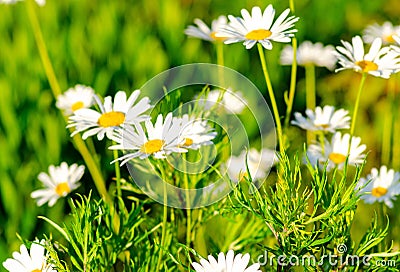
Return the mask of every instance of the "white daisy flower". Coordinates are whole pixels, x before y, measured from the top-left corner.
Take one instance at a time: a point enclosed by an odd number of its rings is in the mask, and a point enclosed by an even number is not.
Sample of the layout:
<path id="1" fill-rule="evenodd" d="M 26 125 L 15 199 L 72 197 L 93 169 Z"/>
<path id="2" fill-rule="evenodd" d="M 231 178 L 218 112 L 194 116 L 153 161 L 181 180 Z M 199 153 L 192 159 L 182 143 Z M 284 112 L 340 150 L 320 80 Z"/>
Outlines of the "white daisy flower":
<path id="1" fill-rule="evenodd" d="M 320 67 L 325 67 L 330 70 L 333 70 L 336 64 L 337 60 L 334 47 L 330 45 L 325 46 L 321 43 L 313 43 L 309 41 L 304 41 L 298 46 L 296 53 L 297 63 L 299 66 L 303 66 L 312 65 Z M 293 49 L 291 45 L 286 45 L 281 52 L 280 61 L 281 65 L 291 65 L 293 61 Z"/>
<path id="2" fill-rule="evenodd" d="M 44 240 L 39 241 L 37 240 L 31 245 L 29 253 L 25 245 L 20 245 L 20 252 L 15 252 L 12 254 L 13 258 L 8 258 L 3 264 L 4 268 L 11 272 L 54 272 L 58 271 L 54 269 L 51 264 L 47 263 L 47 257 L 45 253 Z"/>
<path id="3" fill-rule="evenodd" d="M 0 0 L 0 4 L 14 4 L 18 2 L 22 1 L 24 0 Z M 46 4 L 46 0 L 35 0 L 36 3 L 40 6 L 44 6 Z"/>
<path id="4" fill-rule="evenodd" d="M 341 109 L 335 111 L 335 107 L 326 105 L 322 108 L 318 106 L 314 111 L 310 109 L 306 109 L 306 117 L 303 117 L 300 113 L 296 112 L 294 115 L 296 120 L 291 121 L 291 124 L 298 126 L 305 130 L 329 132 L 333 133 L 340 129 L 348 129 L 349 127 L 350 118 L 347 110 Z"/>
<path id="5" fill-rule="evenodd" d="M 393 208 L 393 203 L 391 202 L 396 200 L 396 196 L 400 194 L 400 173 L 396 172 L 392 169 L 388 170 L 386 166 L 381 166 L 380 170 L 373 168 L 366 178 L 361 178 L 358 183 L 355 189 L 357 190 L 361 188 L 359 192 L 360 196 L 360 199 L 364 200 L 365 203 L 371 204 L 375 202 L 384 202 L 388 207 Z"/>
<path id="6" fill-rule="evenodd" d="M 121 164 L 122 165 L 134 158 L 144 159 L 151 156 L 157 159 L 163 159 L 173 152 L 182 153 L 187 152 L 187 149 L 181 147 L 181 143 L 179 136 L 181 121 L 177 122 L 172 116 L 172 113 L 168 113 L 163 123 L 163 116 L 159 114 L 154 125 L 150 120 L 145 121 L 146 134 L 140 124 L 136 124 L 135 126 L 126 126 L 121 130 L 116 131 L 113 138 L 118 144 L 110 147 L 110 149 L 122 150 L 127 152 L 129 152 L 111 163 L 118 161 L 122 161 Z"/>
<path id="7" fill-rule="evenodd" d="M 179 140 L 180 146 L 189 149 L 193 149 L 197 150 L 203 145 L 209 145 L 213 144 L 212 139 L 214 139 L 217 134 L 212 128 L 208 125 L 206 120 L 197 119 L 194 117 L 190 117 L 187 113 L 180 118 L 174 118 L 174 122 L 178 122 L 180 130 L 179 133 Z"/>
<path id="8" fill-rule="evenodd" d="M 260 180 L 266 178 L 270 168 L 278 162 L 278 158 L 273 150 L 267 149 L 262 149 L 261 152 L 252 147 L 249 151 L 243 150 L 239 156 L 231 156 L 228 160 L 226 164 L 228 176 L 232 181 L 237 182 L 241 181 L 245 177 L 250 173 L 251 180 Z M 249 171 L 249 173 L 247 172 L 247 168 Z"/>
<path id="9" fill-rule="evenodd" d="M 222 36 L 220 37 L 216 37 L 216 34 L 219 30 L 227 25 L 227 20 L 226 16 L 221 15 L 216 19 L 212 21 L 211 28 L 208 27 L 203 21 L 199 19 L 195 19 L 194 21 L 197 26 L 189 25 L 186 30 L 185 28 L 185 33 L 186 35 L 198 38 L 209 41 L 224 41 L 226 38 Z"/>
<path id="10" fill-rule="evenodd" d="M 242 9 L 241 12 L 243 18 L 237 17 L 230 15 L 228 16 L 230 23 L 215 35 L 218 36 L 227 37 L 224 43 L 228 44 L 245 41 L 243 43 L 247 49 L 252 48 L 257 42 L 261 43 L 263 47 L 269 50 L 273 49 L 271 41 L 287 43 L 291 41 L 291 38 L 297 30 L 292 28 L 299 18 L 294 16 L 288 17 L 291 9 L 286 9 L 274 22 L 275 10 L 272 5 L 268 5 L 263 14 L 259 6 L 252 7 L 251 15 L 246 9 Z"/>
<path id="11" fill-rule="evenodd" d="M 344 47 L 338 46 L 336 54 L 339 60 L 339 64 L 343 67 L 335 70 L 337 72 L 346 69 L 352 69 L 361 73 L 367 73 L 377 77 L 388 78 L 395 70 L 400 68 L 400 60 L 399 55 L 390 49 L 390 47 L 382 47 L 382 41 L 380 38 L 376 38 L 372 43 L 368 53 L 364 55 L 364 47 L 363 42 L 360 36 L 354 36 L 351 44 L 345 41 L 341 41 Z"/>
<path id="12" fill-rule="evenodd" d="M 252 266 L 247 267 L 249 263 L 250 259 L 250 255 L 248 253 L 244 255 L 240 254 L 234 255 L 234 250 L 229 250 L 225 258 L 225 254 L 221 252 L 218 256 L 218 261 L 211 255 L 208 256 L 208 260 L 204 259 L 200 259 L 200 263 L 194 262 L 193 261 L 192 265 L 196 272 L 261 272 L 260 268 L 260 264 L 256 263 L 251 265 Z"/>
<path id="13" fill-rule="evenodd" d="M 361 137 L 352 137 L 351 142 L 350 148 L 350 152 L 348 152 L 349 148 L 350 138 L 350 134 L 344 134 L 342 138 L 341 132 L 336 132 L 332 137 L 330 142 L 326 140 L 323 146 L 319 143 L 310 145 L 307 150 L 307 155 L 309 160 L 311 164 L 316 165 L 318 161 L 320 168 L 324 167 L 326 161 L 328 161 L 327 170 L 329 170 L 335 167 L 342 169 L 346 160 L 347 155 L 349 154 L 348 165 L 355 165 L 362 164 L 366 155 L 362 153 L 367 149 L 365 144 L 360 145 L 361 141 Z"/>
<path id="14" fill-rule="evenodd" d="M 396 35 L 399 36 L 400 34 L 400 26 L 395 26 L 390 22 L 386 21 L 381 25 L 377 24 L 377 23 L 367 26 L 363 32 L 363 37 L 364 41 L 368 43 L 372 43 L 373 42 L 375 38 L 381 38 L 383 43 L 386 44 L 391 44 L 395 43 L 394 37 L 392 37 Z"/>
<path id="15" fill-rule="evenodd" d="M 64 93 L 58 96 L 56 104 L 57 108 L 63 110 L 66 115 L 70 115 L 77 110 L 84 108 L 89 108 L 93 103 L 94 90 L 91 87 L 77 84 L 74 88 L 70 88 Z"/>
<path id="16" fill-rule="evenodd" d="M 144 114 L 147 110 L 151 108 L 149 97 L 142 98 L 138 103 L 134 104 L 140 94 L 140 90 L 135 90 L 127 100 L 125 91 L 120 91 L 116 93 L 113 104 L 111 96 L 106 97 L 103 105 L 95 95 L 94 97 L 100 109 L 100 112 L 92 109 L 80 109 L 75 111 L 73 115 L 69 117 L 69 125 L 66 127 L 75 127 L 76 130 L 70 135 L 73 136 L 78 133 L 84 131 L 82 138 L 85 139 L 96 134 L 99 141 L 102 140 L 105 134 L 110 139 L 111 139 L 113 132 L 125 124 L 135 124 L 149 119 L 149 116 Z"/>
<path id="17" fill-rule="evenodd" d="M 392 45 L 390 46 L 392 50 L 398 54 L 400 54 L 400 36 L 394 35 L 393 38 L 395 41 L 395 45 Z"/>
<path id="18" fill-rule="evenodd" d="M 208 93 L 204 99 L 199 99 L 199 106 L 203 107 L 204 111 L 212 109 L 217 102 L 227 113 L 239 114 L 243 111 L 247 104 L 247 102 L 243 95 L 240 91 L 233 92 L 232 89 L 229 88 L 224 91 L 218 89 L 216 90 L 212 90 Z"/>
<path id="19" fill-rule="evenodd" d="M 37 199 L 37 205 L 41 206 L 47 202 L 50 207 L 54 205 L 60 197 L 65 197 L 72 191 L 79 187 L 80 185 L 79 181 L 83 175 L 85 167 L 83 165 L 79 166 L 75 164 L 68 166 L 66 162 L 62 162 L 60 166 L 49 165 L 49 174 L 42 172 L 38 175 L 38 178 L 46 188 L 37 190 L 31 193 L 31 197 Z"/>

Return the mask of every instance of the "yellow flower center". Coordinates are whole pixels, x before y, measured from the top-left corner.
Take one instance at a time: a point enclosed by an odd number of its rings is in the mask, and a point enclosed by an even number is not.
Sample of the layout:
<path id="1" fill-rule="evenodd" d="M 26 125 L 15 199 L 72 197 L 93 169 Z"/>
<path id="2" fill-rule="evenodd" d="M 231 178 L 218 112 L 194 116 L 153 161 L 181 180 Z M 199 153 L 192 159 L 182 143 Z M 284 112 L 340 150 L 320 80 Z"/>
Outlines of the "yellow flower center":
<path id="1" fill-rule="evenodd" d="M 109 127 L 118 126 L 122 124 L 125 120 L 125 114 L 121 112 L 120 112 L 110 111 L 112 112 L 107 112 L 102 114 L 98 120 L 98 122 L 99 126 L 104 127 Z"/>
<path id="2" fill-rule="evenodd" d="M 70 192 L 70 188 L 67 182 L 64 182 L 60 183 L 56 186 L 55 191 L 59 196 L 62 196 L 66 194 L 64 193 L 68 194 Z"/>
<path id="3" fill-rule="evenodd" d="M 246 39 L 251 40 L 262 40 L 267 38 L 271 36 L 272 34 L 272 32 L 268 30 L 264 29 L 256 29 L 258 30 L 253 30 L 246 34 L 245 37 Z"/>
<path id="4" fill-rule="evenodd" d="M 329 155 L 329 159 L 336 164 L 339 164 L 345 162 L 346 158 L 346 156 L 342 154 L 338 153 L 332 153 Z"/>
<path id="5" fill-rule="evenodd" d="M 30 272 L 42 272 L 42 270 L 36 269 L 35 269 Z"/>
<path id="6" fill-rule="evenodd" d="M 329 128 L 329 124 L 314 124 L 318 127 L 322 127 L 321 128 L 325 129 Z"/>
<path id="7" fill-rule="evenodd" d="M 239 175 L 239 182 L 244 181 L 247 179 L 249 179 L 249 176 L 247 172 L 241 172 Z"/>
<path id="8" fill-rule="evenodd" d="M 183 146 L 191 146 L 193 143 L 193 139 L 189 138 L 185 138 L 185 143 L 184 141 Z"/>
<path id="9" fill-rule="evenodd" d="M 211 38 L 216 41 L 224 41 L 228 38 L 224 37 L 217 37 L 216 34 L 218 32 L 213 31 L 215 32 L 211 32 L 210 35 Z"/>
<path id="10" fill-rule="evenodd" d="M 378 65 L 371 61 L 363 60 L 361 61 L 357 61 L 355 64 L 359 66 L 362 70 L 362 71 L 368 73 L 366 72 L 378 70 Z"/>
<path id="11" fill-rule="evenodd" d="M 71 109 L 73 112 L 84 107 L 84 103 L 81 101 L 77 101 L 79 102 L 74 102 L 76 103 L 72 104 Z"/>
<path id="12" fill-rule="evenodd" d="M 140 151 L 147 154 L 152 154 L 161 151 L 165 143 L 165 141 L 159 139 L 155 139 L 147 142 L 141 147 Z"/>
<path id="13" fill-rule="evenodd" d="M 373 188 L 371 192 L 371 193 L 373 196 L 378 198 L 384 196 L 387 192 L 388 190 L 386 188 L 380 187 L 375 187 L 377 188 Z"/>
<path id="14" fill-rule="evenodd" d="M 384 37 L 384 40 L 389 43 L 395 43 L 395 41 L 393 37 L 393 34 L 389 35 L 388 35 Z"/>

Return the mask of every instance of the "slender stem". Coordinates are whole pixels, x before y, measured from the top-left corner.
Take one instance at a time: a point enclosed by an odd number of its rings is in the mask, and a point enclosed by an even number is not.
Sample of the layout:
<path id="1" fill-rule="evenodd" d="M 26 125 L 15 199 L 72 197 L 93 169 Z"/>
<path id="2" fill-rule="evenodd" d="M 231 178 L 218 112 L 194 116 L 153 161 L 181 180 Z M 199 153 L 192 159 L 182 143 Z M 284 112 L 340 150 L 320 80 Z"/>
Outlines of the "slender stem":
<path id="1" fill-rule="evenodd" d="M 295 12 L 294 1 L 293 0 L 289 0 L 289 6 L 291 10 L 291 12 Z"/>
<path id="2" fill-rule="evenodd" d="M 271 82 L 267 68 L 263 49 L 261 44 L 259 42 L 257 45 L 261 63 L 265 79 L 271 102 L 276 123 L 278 136 L 279 146 L 281 154 L 285 153 L 284 152 L 284 144 L 283 139 L 281 122 L 277 105 L 276 101 Z"/>
<path id="3" fill-rule="evenodd" d="M 224 56 L 223 49 L 224 43 L 219 41 L 217 41 L 215 42 L 216 50 L 217 60 L 217 64 L 221 66 L 224 66 Z"/>
<path id="4" fill-rule="evenodd" d="M 291 77 L 289 95 L 287 103 L 286 115 L 285 120 L 285 128 L 289 127 L 289 123 L 293 106 L 295 94 L 296 85 L 297 65 L 297 40 L 294 36 L 292 39 L 293 57 L 293 59 L 291 69 Z"/>
<path id="5" fill-rule="evenodd" d="M 361 95 L 362 91 L 365 82 L 366 76 L 367 78 L 367 73 L 363 73 L 361 79 L 358 91 L 356 100 L 355 105 L 353 112 L 352 121 L 350 131 L 351 138 L 354 134 L 355 126 L 356 125 L 356 121 L 359 105 Z M 350 148 L 350 145 L 349 146 Z"/>
<path id="6" fill-rule="evenodd" d="M 122 200 L 121 182 L 120 167 L 120 166 L 118 161 L 114 163 L 115 167 L 116 186 L 117 190 L 117 194 L 118 202 Z M 118 150 L 114 149 L 113 152 L 114 161 L 118 159 Z M 117 144 L 114 141 L 113 140 L 113 145 Z"/>
<path id="7" fill-rule="evenodd" d="M 386 102 L 389 110 L 385 113 L 384 120 L 384 126 L 382 130 L 383 135 L 382 136 L 381 164 L 389 165 L 392 161 L 394 156 L 393 155 L 392 144 L 393 138 L 394 124 L 393 122 L 395 118 L 394 117 L 396 110 L 395 88 L 396 88 L 395 82 L 395 78 L 391 78 L 387 80 L 387 93 L 388 93 Z"/>
<path id="8" fill-rule="evenodd" d="M 184 167 L 183 171 L 184 179 L 184 184 L 186 191 L 186 201 L 185 199 L 186 206 L 187 218 L 186 237 L 186 246 L 189 247 L 190 247 L 191 239 L 191 227 L 192 229 L 191 222 L 192 224 L 190 201 L 190 191 L 187 169 L 187 160 L 186 153 L 184 153 L 183 156 L 183 161 Z"/>
<path id="9" fill-rule="evenodd" d="M 165 244 L 166 233 L 167 227 L 167 221 L 168 211 L 167 200 L 168 202 L 167 196 L 167 182 L 163 170 L 161 170 L 162 177 L 163 181 L 163 187 L 164 201 L 163 206 L 164 204 L 163 211 L 163 217 L 162 230 L 162 234 L 161 238 L 159 255 L 156 268 L 156 271 L 162 271 L 160 270 L 161 266 L 161 260 L 163 256 L 163 252 Z"/>
<path id="10" fill-rule="evenodd" d="M 309 109 L 314 110 L 316 105 L 315 76 L 315 66 L 313 65 L 308 65 L 306 66 L 305 67 L 305 71 L 306 91 L 306 108 Z M 307 131 L 307 143 L 309 144 L 315 139 L 314 135 L 311 131 Z"/>
<path id="11" fill-rule="evenodd" d="M 48 53 L 43 37 L 38 19 L 35 12 L 35 8 L 34 1 L 26 1 L 27 12 L 33 31 L 34 36 L 42 63 L 48 80 L 55 100 L 61 93 L 61 89 L 57 79 L 51 62 Z M 88 149 L 85 143 L 79 135 L 75 135 L 72 139 L 73 144 L 79 152 L 83 158 L 88 169 L 92 177 L 96 187 L 99 193 L 108 203 L 112 203 L 107 191 L 103 177 L 99 168 Z M 65 122 L 67 122 L 66 116 L 64 118 Z M 69 130 L 72 132 L 72 129 Z"/>

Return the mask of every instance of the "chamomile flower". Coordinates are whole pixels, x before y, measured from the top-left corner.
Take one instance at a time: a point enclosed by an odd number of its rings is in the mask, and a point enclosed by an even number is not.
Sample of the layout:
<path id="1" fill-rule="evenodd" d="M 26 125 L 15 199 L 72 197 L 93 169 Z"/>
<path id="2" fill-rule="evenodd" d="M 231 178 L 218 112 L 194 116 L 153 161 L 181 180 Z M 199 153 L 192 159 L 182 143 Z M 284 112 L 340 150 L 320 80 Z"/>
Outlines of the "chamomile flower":
<path id="1" fill-rule="evenodd" d="M 23 0 L 0 0 L 0 4 L 14 4 L 21 1 Z M 44 6 L 46 4 L 46 0 L 35 0 L 36 3 L 40 6 Z"/>
<path id="2" fill-rule="evenodd" d="M 275 10 L 272 5 L 268 5 L 262 14 L 260 7 L 256 6 L 252 8 L 251 14 L 245 9 L 241 9 L 242 18 L 229 15 L 228 17 L 230 21 L 228 25 L 216 34 L 217 37 L 221 36 L 226 37 L 225 43 L 228 44 L 239 42 L 243 42 L 247 49 L 251 49 L 257 42 L 262 44 L 265 49 L 271 50 L 273 48 L 271 41 L 286 43 L 290 42 L 292 37 L 297 30 L 292 28 L 299 18 L 294 16 L 288 16 L 290 12 L 290 9 L 286 9 L 274 22 Z"/>
<path id="3" fill-rule="evenodd" d="M 121 130 L 116 131 L 113 138 L 118 144 L 110 147 L 110 149 L 118 150 L 122 150 L 128 153 L 112 162 L 121 161 L 121 166 L 134 158 L 144 159 L 151 156 L 157 159 L 164 159 L 169 154 L 173 152 L 182 153 L 187 152 L 187 149 L 181 147 L 181 141 L 179 136 L 181 121 L 177 121 L 172 117 L 172 113 L 168 113 L 163 121 L 163 115 L 159 114 L 154 125 L 150 120 L 145 121 L 146 133 L 144 131 L 141 125 L 137 124 L 134 126 L 127 125 Z"/>
<path id="4" fill-rule="evenodd" d="M 305 130 L 329 132 L 333 133 L 340 129 L 345 129 L 349 128 L 349 124 L 350 118 L 347 110 L 341 109 L 335 111 L 335 107 L 326 105 L 322 108 L 318 106 L 314 111 L 310 109 L 306 109 L 306 117 L 304 117 L 299 113 L 297 112 L 294 114 L 295 118 L 291 123 L 300 127 Z"/>
<path id="5" fill-rule="evenodd" d="M 243 111 L 247 104 L 247 102 L 242 93 L 243 92 L 237 91 L 234 92 L 229 88 L 224 91 L 218 89 L 212 90 L 208 93 L 204 99 L 199 100 L 199 104 L 205 111 L 209 110 L 214 107 L 215 104 L 218 103 L 220 107 L 228 113 L 239 114 Z"/>
<path id="6" fill-rule="evenodd" d="M 125 124 L 135 124 L 149 119 L 149 116 L 144 114 L 147 110 L 151 108 L 149 97 L 142 98 L 139 102 L 135 104 L 140 94 L 140 90 L 135 90 L 127 100 L 125 91 L 120 91 L 116 93 L 113 104 L 111 96 L 107 96 L 104 100 L 104 104 L 103 105 L 95 95 L 95 98 L 101 112 L 91 109 L 80 109 L 75 111 L 73 115 L 69 117 L 69 125 L 66 127 L 75 127 L 76 130 L 70 135 L 73 136 L 78 133 L 84 131 L 82 138 L 85 139 L 96 134 L 99 141 L 102 140 L 105 134 L 110 139 L 111 139 L 113 132 Z"/>
<path id="7" fill-rule="evenodd" d="M 212 139 L 214 139 L 217 134 L 212 128 L 208 125 L 206 120 L 197 119 L 194 117 L 190 117 L 187 113 L 180 118 L 175 117 L 173 122 L 178 122 L 180 131 L 179 132 L 179 138 L 180 146 L 189 149 L 193 149 L 197 150 L 203 145 L 208 145 L 213 144 Z"/>
<path id="8" fill-rule="evenodd" d="M 372 43 L 368 53 L 364 55 L 364 45 L 360 36 L 355 36 L 352 40 L 352 44 L 346 41 L 342 41 L 343 46 L 337 46 L 337 57 L 342 68 L 336 69 L 336 72 L 346 69 L 352 69 L 361 73 L 367 73 L 377 77 L 388 78 L 395 70 L 400 68 L 400 60 L 399 55 L 390 49 L 390 47 L 382 47 L 382 41 L 380 38 L 376 38 Z"/>
<path id="9" fill-rule="evenodd" d="M 372 43 L 373 42 L 375 38 L 381 38 L 383 43 L 386 44 L 391 44 L 395 43 L 394 37 L 395 35 L 399 36 L 400 34 L 400 26 L 395 26 L 390 22 L 386 21 L 381 25 L 377 24 L 377 23 L 367 26 L 363 32 L 363 37 L 364 41 L 368 43 Z"/>
<path id="10" fill-rule="evenodd" d="M 329 143 L 326 139 L 324 145 L 319 144 L 313 144 L 308 147 L 307 152 L 308 159 L 310 160 L 311 164 L 316 165 L 319 161 L 319 166 L 323 167 L 326 161 L 328 161 L 327 170 L 329 170 L 335 167 L 342 169 L 349 153 L 348 165 L 355 165 L 362 164 L 366 155 L 362 153 L 367 149 L 365 145 L 361 144 L 361 138 L 353 136 L 350 143 L 350 134 L 344 134 L 342 138 L 341 132 L 336 132 Z M 349 150 L 349 143 L 350 145 L 350 153 Z"/>
<path id="11" fill-rule="evenodd" d="M 57 99 L 56 105 L 59 109 L 63 110 L 66 115 L 70 115 L 77 110 L 85 108 L 89 108 L 93 103 L 94 90 L 90 87 L 78 84 L 74 88 L 70 88 L 64 93 L 58 96 Z"/>
<path id="12" fill-rule="evenodd" d="M 20 245 L 20 252 L 15 252 L 12 254 L 13 258 L 8 258 L 3 264 L 4 268 L 11 272 L 56 272 L 57 270 L 52 267 L 52 265 L 47 262 L 47 257 L 45 253 L 45 249 L 43 245 L 44 244 L 44 240 L 39 241 L 37 239 L 31 246 L 29 252 L 25 245 Z"/>
<path id="13" fill-rule="evenodd" d="M 297 63 L 299 66 L 303 66 L 312 65 L 320 67 L 325 67 L 330 70 L 334 68 L 337 61 L 335 54 L 335 50 L 333 46 L 329 45 L 325 46 L 321 43 L 313 43 L 309 41 L 305 41 L 299 45 L 296 53 Z M 281 65 L 291 65 L 293 61 L 293 47 L 289 45 L 286 45 L 281 52 L 280 61 Z"/>
<path id="14" fill-rule="evenodd" d="M 186 35 L 194 37 L 213 42 L 216 41 L 224 41 L 226 37 L 220 36 L 222 37 L 216 37 L 216 34 L 219 30 L 227 25 L 227 20 L 226 16 L 221 15 L 216 19 L 212 21 L 211 28 L 208 27 L 203 21 L 199 19 L 195 19 L 194 21 L 197 26 L 193 26 L 193 25 L 188 26 L 185 32 Z"/>
<path id="15" fill-rule="evenodd" d="M 274 151 L 269 149 L 262 149 L 261 152 L 252 147 L 247 153 L 245 149 L 239 156 L 231 156 L 226 164 L 227 168 L 228 175 L 232 181 L 237 182 L 241 181 L 243 178 L 249 174 L 252 180 L 257 180 L 264 179 L 267 175 L 271 167 L 279 161 Z"/>
<path id="16" fill-rule="evenodd" d="M 240 254 L 234 255 L 234 250 L 229 250 L 226 255 L 222 252 L 218 254 L 218 259 L 216 259 L 211 255 L 208 256 L 208 260 L 204 259 L 200 259 L 200 263 L 194 262 L 193 261 L 192 265 L 196 272 L 261 272 L 260 268 L 260 264 L 256 263 L 248 267 L 250 259 L 250 255 L 248 253 L 244 255 Z"/>
<path id="17" fill-rule="evenodd" d="M 383 202 L 392 209 L 393 205 L 392 201 L 396 200 L 396 196 L 400 194 L 400 173 L 394 171 L 393 169 L 389 169 L 385 166 L 381 166 L 379 170 L 375 168 L 372 169 L 370 174 L 368 174 L 366 178 L 361 178 L 356 186 L 356 190 L 361 189 L 358 194 L 361 194 L 360 198 L 366 203 L 371 204 L 375 202 Z"/>
<path id="18" fill-rule="evenodd" d="M 60 166 L 49 165 L 49 174 L 43 172 L 38 175 L 38 178 L 42 183 L 45 188 L 34 191 L 31 193 L 31 197 L 37 200 L 37 206 L 41 206 L 47 202 L 50 207 L 54 205 L 60 197 L 65 197 L 72 191 L 79 187 L 80 185 L 79 181 L 83 175 L 85 167 L 74 164 L 73 163 L 70 167 L 66 162 L 62 162 Z"/>

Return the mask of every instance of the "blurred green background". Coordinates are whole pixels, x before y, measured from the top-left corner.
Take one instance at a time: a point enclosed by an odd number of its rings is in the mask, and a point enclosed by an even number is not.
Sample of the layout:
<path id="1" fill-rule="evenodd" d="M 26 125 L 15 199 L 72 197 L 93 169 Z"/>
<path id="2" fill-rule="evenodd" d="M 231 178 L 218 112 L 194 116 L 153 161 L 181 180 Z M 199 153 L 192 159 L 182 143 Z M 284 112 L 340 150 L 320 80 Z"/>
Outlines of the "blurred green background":
<path id="1" fill-rule="evenodd" d="M 151 78 L 166 69 L 179 65 L 198 62 L 217 62 L 213 45 L 184 35 L 183 30 L 197 18 L 201 18 L 207 23 L 221 14 L 240 15 L 240 9 L 258 5 L 263 8 L 271 2 L 279 13 L 289 6 L 288 1 L 157 0 L 153 1 L 49 1 L 44 7 L 36 7 L 43 33 L 56 74 L 63 90 L 78 84 L 90 85 L 100 94 L 113 94 L 118 90 L 131 91 L 138 88 Z M 27 14 L 26 3 L 22 2 L 14 5 L 0 5 L 0 199 L 0 264 L 20 245 L 16 233 L 27 239 L 33 239 L 43 233 L 53 232 L 49 226 L 37 219 L 37 215 L 45 215 L 60 223 L 68 211 L 64 206 L 64 200 L 59 201 L 53 208 L 38 207 L 30 197 L 32 191 L 40 187 L 37 175 L 51 164 L 58 164 L 62 161 L 83 163 L 79 153 L 72 148 L 63 118 L 56 108 L 38 53 Z M 349 40 L 369 24 L 376 22 L 381 23 L 387 20 L 399 25 L 400 7 L 396 0 L 380 1 L 338 0 L 325 1 L 315 0 L 295 0 L 296 14 L 301 19 L 296 25 L 298 42 L 306 40 L 327 44 L 340 45 L 340 39 Z M 387 93 L 387 81 L 369 77 L 361 100 L 361 111 L 356 131 L 370 151 L 365 173 L 369 172 L 370 167 L 380 167 L 382 134 L 386 128 L 384 118 L 388 110 Z M 335 74 L 321 68 L 317 70 L 318 81 L 317 86 L 318 100 L 322 105 L 330 104 L 352 110 L 360 78 L 358 74 L 348 71 Z M 225 65 L 238 71 L 248 77 L 263 91 L 265 86 L 256 50 L 247 50 L 240 44 L 225 46 Z M 279 66 L 279 56 L 282 45 L 275 44 L 273 50 L 267 53 L 267 60 L 282 115 L 284 114 L 283 93 L 289 88 L 290 68 Z M 375 206 L 360 205 L 355 224 L 355 235 L 369 225 Z M 303 112 L 305 107 L 304 90 L 304 69 L 298 68 L 298 87 L 294 110 Z M 104 151 L 102 155 L 104 175 L 111 181 L 112 167 L 108 164 L 111 154 Z M 391 212 L 392 237 L 399 237 L 400 217 Z M 76 192 L 87 192 L 91 187 L 90 175 L 86 174 L 86 181 Z M 293 136 L 291 151 L 302 150 L 302 143 Z M 392 167 L 400 171 L 400 156 L 394 156 Z M 400 147 L 397 139 L 393 144 L 394 154 L 400 155 Z M 400 134 L 400 124 L 395 124 L 395 140 Z M 392 80 L 397 94 L 399 80 Z M 305 133 L 293 127 L 293 135 Z M 98 150 L 104 150 L 104 143 L 98 143 Z M 398 239 L 394 247 L 399 249 Z"/>

